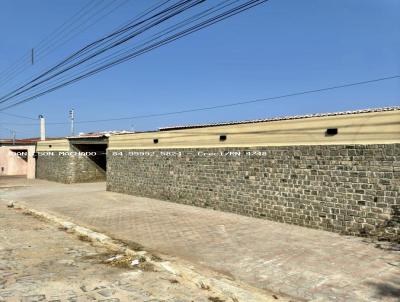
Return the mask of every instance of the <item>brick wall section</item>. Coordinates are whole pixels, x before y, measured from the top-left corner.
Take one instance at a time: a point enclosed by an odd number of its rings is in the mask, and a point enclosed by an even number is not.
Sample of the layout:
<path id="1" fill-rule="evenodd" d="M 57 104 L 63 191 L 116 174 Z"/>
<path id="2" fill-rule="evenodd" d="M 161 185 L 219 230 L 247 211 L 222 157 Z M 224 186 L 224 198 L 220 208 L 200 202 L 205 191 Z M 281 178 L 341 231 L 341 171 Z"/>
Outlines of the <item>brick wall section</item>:
<path id="1" fill-rule="evenodd" d="M 344 145 L 296 146 L 249 148 L 141 150 L 107 150 L 107 190 L 155 198 L 267 219 L 349 234 L 369 233 L 396 220 L 395 214 L 400 204 L 400 144 L 386 145 Z M 217 153 L 222 152 L 222 156 L 205 156 L 199 152 Z M 398 237 L 398 227 L 388 229 Z M 139 152 L 150 152 L 144 156 Z M 243 153 L 257 151 L 249 155 Z"/>
<path id="2" fill-rule="evenodd" d="M 105 180 L 105 172 L 101 169 L 88 158 L 83 156 L 70 156 L 62 155 L 62 152 L 52 152 L 52 156 L 47 156 L 43 155 L 43 157 L 39 151 L 39 157 L 37 158 L 36 175 L 37 178 L 64 183 L 93 182 Z"/>

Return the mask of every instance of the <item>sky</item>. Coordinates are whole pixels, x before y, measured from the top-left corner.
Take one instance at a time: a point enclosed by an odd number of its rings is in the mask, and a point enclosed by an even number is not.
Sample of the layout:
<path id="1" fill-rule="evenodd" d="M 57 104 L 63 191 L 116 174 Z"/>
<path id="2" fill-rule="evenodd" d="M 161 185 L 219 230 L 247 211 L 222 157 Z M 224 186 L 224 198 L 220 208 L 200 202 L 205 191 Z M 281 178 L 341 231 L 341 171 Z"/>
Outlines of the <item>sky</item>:
<path id="1" fill-rule="evenodd" d="M 119 130 L 146 131 L 168 126 L 219 122 L 382 107 L 400 105 L 400 79 L 396 79 L 323 92 L 238 106 L 159 117 L 90 123 L 78 123 L 82 121 L 135 116 L 192 109 L 270 97 L 400 74 L 400 0 L 271 0 L 266 3 L 210 27 L 69 86 L 3 112 L 35 118 L 40 114 L 45 116 L 47 123 L 47 136 L 54 137 L 69 135 L 68 112 L 74 107 L 76 120 L 76 132 Z M 141 1 L 129 0 L 86 30 L 78 34 L 33 65 L 29 67 L 29 53 L 32 48 L 87 5 L 90 0 L 2 0 L 0 4 L 0 73 L 22 57 L 28 64 L 27 69 L 9 81 L 0 82 L 0 96 L 7 94 L 12 88 L 51 66 L 95 39 L 110 32 L 157 1 Z M 10 137 L 12 130 L 16 131 L 17 138 L 39 136 L 38 121 L 8 116 L 0 113 L 0 138 Z M 96 5 L 115 5 L 124 0 L 94 0 Z M 54 45 L 63 35 L 57 35 L 48 41 Z M 50 124 L 57 121 L 64 124 Z"/>

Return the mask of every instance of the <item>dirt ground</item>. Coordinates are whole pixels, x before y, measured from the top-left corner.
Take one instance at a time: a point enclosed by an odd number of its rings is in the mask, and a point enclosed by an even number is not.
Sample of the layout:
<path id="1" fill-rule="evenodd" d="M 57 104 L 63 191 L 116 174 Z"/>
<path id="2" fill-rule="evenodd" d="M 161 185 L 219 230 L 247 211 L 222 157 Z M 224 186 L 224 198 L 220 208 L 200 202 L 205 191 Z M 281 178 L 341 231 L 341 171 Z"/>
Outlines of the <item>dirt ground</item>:
<path id="1" fill-rule="evenodd" d="M 198 288 L 194 285 L 183 283 L 167 272 L 155 271 L 153 267 L 148 267 L 144 265 L 130 266 L 133 259 L 128 259 L 121 257 L 111 258 L 116 256 L 104 248 L 94 246 L 85 240 L 45 222 L 39 220 L 19 210 L 2 207 L 0 211 L 0 301 L 20 301 L 25 302 L 48 301 L 106 301 L 110 302 L 127 301 L 167 301 L 171 302 L 186 301 L 225 301 L 218 297 L 215 297 L 205 289 Z"/>

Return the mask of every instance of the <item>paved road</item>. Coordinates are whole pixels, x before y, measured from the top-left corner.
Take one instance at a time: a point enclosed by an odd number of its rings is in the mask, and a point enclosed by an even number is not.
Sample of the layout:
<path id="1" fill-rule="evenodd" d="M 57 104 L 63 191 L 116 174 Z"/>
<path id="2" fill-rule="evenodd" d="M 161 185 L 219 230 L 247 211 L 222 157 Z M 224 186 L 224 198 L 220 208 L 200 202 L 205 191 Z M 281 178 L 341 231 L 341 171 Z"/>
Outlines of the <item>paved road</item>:
<path id="1" fill-rule="evenodd" d="M 132 301 L 153 302 L 160 301 L 171 302 L 210 301 L 211 294 L 190 284 L 180 282 L 172 275 L 164 272 L 147 269 L 129 268 L 130 259 L 126 262 L 119 260 L 118 264 L 127 267 L 121 267 L 102 262 L 116 255 L 100 247 L 95 247 L 84 241 L 80 241 L 75 235 L 69 234 L 31 216 L 26 216 L 20 211 L 2 206 L 0 210 L 0 301 L 18 302 L 61 301 L 101 301 L 105 302 Z"/>
<path id="2" fill-rule="evenodd" d="M 156 251 L 180 257 L 198 264 L 207 266 L 255 286 L 306 300 L 339 301 L 397 301 L 400 294 L 400 255 L 397 251 L 380 248 L 359 238 L 342 236 L 333 233 L 263 220 L 151 199 L 126 195 L 104 191 L 105 183 L 80 184 L 66 185 L 38 180 L 29 181 L 16 178 L 0 178 L 0 185 L 3 189 L 0 197 L 23 201 L 36 209 L 68 217 L 76 223 L 85 225 L 118 238 L 134 241 Z"/>

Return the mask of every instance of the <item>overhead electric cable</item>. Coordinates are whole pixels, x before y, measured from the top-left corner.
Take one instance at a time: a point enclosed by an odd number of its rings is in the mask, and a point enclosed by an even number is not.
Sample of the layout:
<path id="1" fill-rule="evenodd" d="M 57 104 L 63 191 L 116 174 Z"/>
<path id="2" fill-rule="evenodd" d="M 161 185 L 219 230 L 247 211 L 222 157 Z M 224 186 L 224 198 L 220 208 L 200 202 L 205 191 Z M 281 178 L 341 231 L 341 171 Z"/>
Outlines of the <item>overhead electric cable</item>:
<path id="1" fill-rule="evenodd" d="M 104 6 L 100 5 L 94 1 L 96 5 L 95 6 L 96 10 L 89 10 L 89 16 L 85 19 L 81 20 L 78 24 L 71 23 L 73 27 L 71 27 L 66 34 L 59 34 L 52 40 L 48 41 L 45 45 L 41 46 L 39 50 L 38 57 L 44 56 L 50 52 L 54 47 L 59 47 L 61 43 L 65 40 L 69 40 L 71 33 L 73 37 L 87 29 L 88 27 L 87 25 L 85 26 L 86 23 L 98 15 L 101 17 L 97 19 L 100 20 L 104 18 L 102 14 L 105 10 L 104 16 L 111 13 L 122 5 L 128 2 L 125 0 L 120 3 L 118 3 L 119 0 L 115 1 L 106 1 Z M 97 20 L 93 21 L 95 22 L 89 23 L 89 27 L 97 23 Z M 102 0 L 104 4 L 104 0 Z"/>
<path id="2" fill-rule="evenodd" d="M 139 33 L 135 32 L 128 35 L 114 42 L 110 45 L 73 64 L 44 79 L 36 83 L 34 82 L 55 71 L 57 71 L 57 68 L 62 66 L 77 54 L 91 47 L 97 43 L 96 41 L 86 46 L 63 61 L 27 83 L 12 91 L 0 98 L 0 104 L 27 91 L 32 88 L 37 86 L 47 81 L 53 77 L 57 76 L 89 60 L 94 57 L 131 39 L 142 32 L 163 22 L 205 1 L 206 0 L 185 0 L 174 5 L 132 26 L 132 28 L 147 21 L 152 21 L 143 27 L 138 29 Z M 120 31 L 115 34 L 120 34 Z M 32 85 L 27 88 L 31 83 Z M 103 39 L 97 40 L 102 41 Z"/>
<path id="3" fill-rule="evenodd" d="M 30 117 L 16 114 L 5 112 L 0 112 L 0 114 L 6 115 L 19 118 L 33 120 L 37 120 L 37 118 Z"/>
<path id="4" fill-rule="evenodd" d="M 124 0 L 120 3 L 117 1 L 107 1 L 106 6 L 94 11 L 90 16 L 86 17 L 88 11 L 84 9 L 80 10 L 81 15 L 78 16 L 78 20 L 70 19 L 68 23 L 77 23 L 73 28 L 64 28 L 62 26 L 47 37 L 34 47 L 35 51 L 35 60 L 36 64 L 51 53 L 94 25 L 121 7 L 129 2 L 129 0 Z M 10 73 L 0 81 L 0 87 L 6 84 L 22 72 L 31 67 L 30 57 L 27 57 L 25 65 L 20 66 L 15 70 L 6 70 Z M 50 39 L 52 35 L 56 35 L 56 42 Z M 93 1 L 87 4 L 98 4 L 99 1 Z M 92 19 L 99 15 L 101 14 L 98 18 L 93 21 L 88 23 Z M 46 42 L 50 45 L 41 45 L 41 43 Z M 92 8 L 86 7 L 90 12 Z M 80 20 L 79 19 L 85 17 L 84 19 Z M 73 31 L 78 30 L 77 33 Z M 71 24 L 67 25 L 71 27 Z M 25 58 L 25 56 L 21 59 Z"/>
<path id="5" fill-rule="evenodd" d="M 133 22 L 134 21 L 139 19 L 144 16 L 150 12 L 155 8 L 160 6 L 160 4 L 163 5 L 166 3 L 172 1 L 170 0 L 164 0 L 160 1 L 154 5 L 149 7 L 149 8 L 142 13 L 134 17 L 134 20 L 127 23 L 127 25 Z M 125 4 L 127 0 L 124 0 L 126 1 L 122 3 L 117 7 L 115 9 L 120 7 L 121 5 Z M 96 20 L 96 22 L 94 22 L 88 25 L 88 27 L 93 25 L 99 20 Z M 24 84 L 20 83 L 22 84 L 16 85 L 14 89 L 15 89 Z M 114 11 L 109 11 L 107 14 L 107 15 L 113 12 Z M 122 28 L 122 26 L 121 26 L 117 28 L 118 30 Z M 48 70 L 46 69 L 41 72 L 42 73 Z M 87 30 L 84 28 L 81 31 Z M 106 16 L 103 16 L 100 18 L 104 18 Z M 0 86 L 2 86 L 2 85 L 0 82 Z M 34 76 L 33 79 L 35 78 Z"/>
<path id="6" fill-rule="evenodd" d="M 175 34 L 167 38 L 157 42 L 141 50 L 112 62 L 111 62 L 84 75 L 70 81 L 57 86 L 47 90 L 41 93 L 18 102 L 1 109 L 3 110 L 25 102 L 38 97 L 46 93 L 53 91 L 62 87 L 70 84 L 76 81 L 94 74 L 103 70 L 111 67 L 115 65 L 131 59 L 137 56 L 164 45 L 176 40 L 182 37 L 197 31 L 211 25 L 221 21 L 227 18 L 239 13 L 261 3 L 266 2 L 266 0 L 262 1 L 252 0 L 254 1 L 248 1 L 245 3 L 218 15 L 211 18 L 185 30 Z M 3 97 L 2 102 L 9 100 L 11 96 L 6 97 Z M 11 97 L 15 97 L 17 95 L 13 94 Z M 20 94 L 20 92 L 16 94 Z"/>
<path id="7" fill-rule="evenodd" d="M 172 115 L 179 114 L 194 112 L 211 110 L 224 108 L 236 106 L 245 105 L 269 101 L 303 95 L 339 89 L 346 88 L 354 86 L 362 85 L 394 79 L 400 78 L 400 75 L 396 75 L 394 76 L 384 77 L 375 79 L 332 86 L 322 88 L 290 93 L 271 97 L 255 99 L 251 100 L 231 103 L 219 105 L 203 107 L 195 108 L 191 109 L 168 112 L 151 114 L 134 116 L 122 118 L 106 119 L 101 120 L 81 121 L 76 123 L 87 123 L 100 122 L 121 120 L 132 119 L 139 119 Z"/>
<path id="8" fill-rule="evenodd" d="M 77 124 L 106 122 L 124 120 L 142 119 L 165 116 L 188 113 L 192 112 L 205 111 L 236 106 L 246 105 L 250 104 L 263 102 L 287 98 L 303 95 L 329 91 L 334 90 L 379 82 L 395 79 L 399 79 L 400 75 L 394 75 L 392 76 L 383 77 L 367 80 L 361 81 L 329 86 L 322 88 L 312 89 L 295 92 L 274 96 L 243 101 L 224 104 L 212 106 L 208 106 L 182 110 L 159 113 L 156 113 L 141 115 L 103 119 L 76 121 Z M 59 125 L 70 124 L 66 122 L 50 122 L 46 124 Z M 37 125 L 35 124 L 11 124 L 14 125 L 19 125 L 24 126 Z"/>
<path id="9" fill-rule="evenodd" d="M 175 30 L 183 27 L 213 13 L 217 11 L 225 8 L 241 0 L 226 0 L 202 12 L 188 18 L 161 31 L 149 37 L 153 38 L 132 48 L 127 48 L 119 50 L 98 60 L 91 63 L 78 73 L 71 75 L 67 75 L 57 79 L 55 82 L 49 82 L 47 87 L 52 87 L 52 85 L 57 85 L 62 83 L 66 80 L 74 79 L 74 77 L 82 75 L 89 71 L 93 68 L 102 65 L 102 63 L 105 63 L 111 59 L 115 59 L 129 53 L 133 50 L 138 49 L 158 39 Z M 42 88 L 38 87 L 30 91 L 35 93 Z"/>
<path id="10" fill-rule="evenodd" d="M 60 30 L 67 24 L 73 20 L 77 17 L 79 18 L 81 14 L 86 12 L 86 9 L 96 2 L 95 0 L 92 0 L 88 2 L 88 3 L 69 19 L 56 29 L 34 46 L 32 47 L 38 50 L 40 47 L 42 43 L 44 43 L 52 38 L 55 34 L 61 35 Z M 24 64 L 30 61 L 29 59 L 30 51 L 20 59 L 16 61 L 8 68 L 7 68 L 1 72 L 0 73 L 0 79 L 3 79 L 3 74 L 14 70 L 13 67 L 21 65 L 17 62 L 23 62 Z M 28 66 L 30 65 L 29 63 Z"/>

